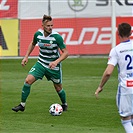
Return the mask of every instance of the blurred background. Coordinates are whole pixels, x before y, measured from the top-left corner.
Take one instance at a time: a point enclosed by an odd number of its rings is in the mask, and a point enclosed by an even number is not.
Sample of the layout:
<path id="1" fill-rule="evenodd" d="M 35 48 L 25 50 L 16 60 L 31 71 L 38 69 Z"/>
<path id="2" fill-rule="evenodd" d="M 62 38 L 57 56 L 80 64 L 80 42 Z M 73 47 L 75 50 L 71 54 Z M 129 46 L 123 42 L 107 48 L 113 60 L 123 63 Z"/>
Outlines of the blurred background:
<path id="1" fill-rule="evenodd" d="M 60 33 L 63 37 L 69 51 L 69 55 L 77 55 L 81 56 L 86 55 L 107 55 L 112 47 L 114 47 L 119 41 L 117 34 L 117 27 L 119 23 L 123 22 L 127 22 L 132 25 L 132 31 L 133 29 L 133 0 L 0 0 L 0 57 L 21 57 L 25 55 L 28 46 L 32 39 L 34 34 L 37 30 L 41 28 L 41 21 L 44 14 L 53 16 L 54 25 L 53 29 Z M 32 56 L 38 56 L 38 47 L 37 45 L 31 55 Z M 132 33 L 131 39 L 133 39 L 133 35 Z"/>

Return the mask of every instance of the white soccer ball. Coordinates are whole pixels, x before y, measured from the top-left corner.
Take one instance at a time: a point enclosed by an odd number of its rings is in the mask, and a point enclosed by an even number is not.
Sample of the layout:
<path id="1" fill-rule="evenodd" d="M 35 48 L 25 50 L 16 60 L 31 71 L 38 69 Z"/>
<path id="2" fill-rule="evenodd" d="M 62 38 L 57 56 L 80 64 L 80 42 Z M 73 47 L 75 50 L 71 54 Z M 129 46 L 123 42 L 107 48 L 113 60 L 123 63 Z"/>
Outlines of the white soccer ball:
<path id="1" fill-rule="evenodd" d="M 49 113 L 54 116 L 58 116 L 62 114 L 63 110 L 62 106 L 60 104 L 56 103 L 54 104 L 52 104 L 49 109 Z"/>

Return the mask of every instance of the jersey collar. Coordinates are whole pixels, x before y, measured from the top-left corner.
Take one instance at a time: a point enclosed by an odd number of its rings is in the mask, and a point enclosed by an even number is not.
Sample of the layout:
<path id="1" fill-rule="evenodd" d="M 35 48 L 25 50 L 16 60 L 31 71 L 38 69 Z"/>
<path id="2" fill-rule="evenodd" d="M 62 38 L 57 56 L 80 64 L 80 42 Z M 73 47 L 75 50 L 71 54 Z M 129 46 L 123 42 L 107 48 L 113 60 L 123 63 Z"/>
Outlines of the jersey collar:
<path id="1" fill-rule="evenodd" d="M 131 41 L 129 40 L 125 40 L 127 41 L 123 41 L 122 43 L 129 42 Z"/>

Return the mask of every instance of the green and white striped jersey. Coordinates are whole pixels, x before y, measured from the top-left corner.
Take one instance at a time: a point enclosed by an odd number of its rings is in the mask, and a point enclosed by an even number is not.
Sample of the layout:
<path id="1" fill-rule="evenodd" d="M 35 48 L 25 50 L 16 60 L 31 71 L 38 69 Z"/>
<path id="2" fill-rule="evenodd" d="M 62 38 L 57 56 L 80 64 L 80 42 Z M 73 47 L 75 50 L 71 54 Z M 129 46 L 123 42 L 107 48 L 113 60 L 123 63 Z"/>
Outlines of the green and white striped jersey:
<path id="1" fill-rule="evenodd" d="M 66 45 L 64 43 L 63 39 L 59 33 L 54 31 L 52 31 L 52 32 L 49 36 L 45 37 L 44 35 L 44 31 L 41 29 L 37 31 L 34 35 L 33 42 L 37 44 L 39 47 L 40 51 L 38 59 L 38 62 L 44 66 L 44 67 L 49 68 L 49 63 L 53 61 L 54 61 L 60 57 L 59 49 L 62 49 L 66 47 Z M 59 70 L 60 66 L 60 64 L 58 64 L 55 68 L 54 70 Z"/>

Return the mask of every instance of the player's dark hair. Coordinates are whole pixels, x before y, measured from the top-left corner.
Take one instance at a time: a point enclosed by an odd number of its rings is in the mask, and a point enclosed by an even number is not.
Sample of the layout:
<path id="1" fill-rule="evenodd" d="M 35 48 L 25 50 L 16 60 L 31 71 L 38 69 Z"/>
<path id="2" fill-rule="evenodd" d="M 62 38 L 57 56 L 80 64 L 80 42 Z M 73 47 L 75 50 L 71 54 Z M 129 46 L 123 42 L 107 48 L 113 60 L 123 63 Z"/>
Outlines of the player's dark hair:
<path id="1" fill-rule="evenodd" d="M 131 26 L 127 23 L 122 23 L 118 25 L 118 32 L 121 37 L 129 37 L 131 34 Z"/>
<path id="2" fill-rule="evenodd" d="M 42 21 L 43 22 L 47 20 L 47 21 L 51 21 L 52 19 L 52 17 L 50 16 L 48 16 L 44 14 Z"/>

